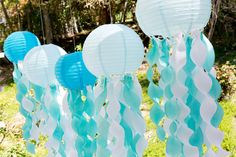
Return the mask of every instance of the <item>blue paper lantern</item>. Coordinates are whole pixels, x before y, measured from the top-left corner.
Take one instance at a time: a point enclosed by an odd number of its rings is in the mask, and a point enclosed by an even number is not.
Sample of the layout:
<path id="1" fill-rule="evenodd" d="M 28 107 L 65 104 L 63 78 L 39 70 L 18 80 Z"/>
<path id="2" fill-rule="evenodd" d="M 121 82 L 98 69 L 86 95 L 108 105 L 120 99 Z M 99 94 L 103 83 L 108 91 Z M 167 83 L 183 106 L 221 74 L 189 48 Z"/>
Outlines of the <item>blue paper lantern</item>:
<path id="1" fill-rule="evenodd" d="M 15 32 L 8 36 L 4 43 L 4 52 L 6 56 L 11 62 L 16 63 L 19 61 L 22 61 L 27 53 L 33 48 L 40 45 L 40 42 L 36 35 L 33 34 L 33 33 L 26 31 L 18 31 L 20 32 Z"/>
<path id="2" fill-rule="evenodd" d="M 60 84 L 65 87 L 73 90 L 74 89 L 83 89 L 88 85 L 94 85 L 96 80 L 95 76 L 90 73 L 85 66 L 85 65 L 82 58 L 82 53 L 80 52 L 74 52 L 76 53 L 69 54 L 61 57 L 58 61 L 55 68 L 56 76 Z"/>

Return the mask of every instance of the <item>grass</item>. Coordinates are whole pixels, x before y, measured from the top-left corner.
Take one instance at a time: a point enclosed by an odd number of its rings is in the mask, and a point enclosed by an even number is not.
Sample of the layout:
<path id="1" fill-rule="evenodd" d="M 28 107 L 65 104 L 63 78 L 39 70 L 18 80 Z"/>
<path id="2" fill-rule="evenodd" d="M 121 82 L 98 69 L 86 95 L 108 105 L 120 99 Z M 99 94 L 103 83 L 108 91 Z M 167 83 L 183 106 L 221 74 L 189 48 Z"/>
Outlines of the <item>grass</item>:
<path id="1" fill-rule="evenodd" d="M 16 93 L 14 84 L 8 84 L 0 94 L 0 124 L 1 122 L 0 131 L 0 156 L 3 157 L 16 157 L 14 156 L 21 157 L 42 157 L 46 156 L 46 152 L 44 148 L 42 142 L 37 146 L 36 155 L 32 155 L 28 153 L 25 148 L 25 143 L 22 139 L 22 133 L 21 129 L 22 123 L 21 117 L 18 112 L 18 104 L 15 99 L 15 95 Z M 147 94 L 147 90 L 148 82 L 146 79 L 145 73 L 140 73 L 139 76 L 140 83 L 142 84 L 143 90 L 143 105 L 142 109 L 145 113 L 146 111 L 145 118 L 147 126 L 147 131 L 146 136 L 149 142 L 148 146 L 144 154 L 144 157 L 165 157 L 165 142 L 160 142 L 156 136 L 156 128 L 150 119 L 148 113 L 151 107 L 152 107 L 152 103 L 150 99 Z M 225 137 L 222 145 L 224 149 L 228 150 L 231 154 L 231 157 L 236 157 L 236 105 L 229 101 L 225 101 L 221 102 L 222 107 L 223 106 L 225 113 L 223 120 L 219 128 L 225 132 Z"/>

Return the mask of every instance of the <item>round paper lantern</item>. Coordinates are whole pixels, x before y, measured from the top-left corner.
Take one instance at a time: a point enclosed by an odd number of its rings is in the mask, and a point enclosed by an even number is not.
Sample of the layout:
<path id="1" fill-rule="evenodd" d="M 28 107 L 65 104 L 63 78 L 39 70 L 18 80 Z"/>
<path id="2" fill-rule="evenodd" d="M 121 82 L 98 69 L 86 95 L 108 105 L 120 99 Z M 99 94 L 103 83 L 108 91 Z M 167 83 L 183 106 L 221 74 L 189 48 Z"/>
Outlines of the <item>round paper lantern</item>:
<path id="1" fill-rule="evenodd" d="M 136 71 L 139 67 L 142 62 L 144 55 L 144 47 L 140 38 L 133 30 L 126 26 L 119 24 L 109 24 L 107 25 L 103 25 L 92 31 L 86 39 L 84 44 L 83 51 L 83 59 L 85 64 L 89 71 L 93 73 L 96 76 L 106 76 L 120 74 L 131 73 Z"/>
<path id="2" fill-rule="evenodd" d="M 16 63 L 21 60 L 23 60 L 25 56 L 32 48 L 40 45 L 40 43 L 37 37 L 33 33 L 25 31 L 18 31 L 20 32 L 15 32 L 8 36 L 4 43 L 4 52 L 6 56 L 11 62 Z"/>
<path id="3" fill-rule="evenodd" d="M 56 73 L 56 77 L 61 85 L 65 87 L 73 90 L 74 89 L 83 89 L 88 85 L 94 85 L 96 80 L 95 76 L 90 73 L 85 66 L 84 61 L 83 63 L 82 53 L 80 52 L 76 52 L 74 53 L 65 55 L 61 57 L 58 61 L 56 65 L 55 71 Z"/>
<path id="4" fill-rule="evenodd" d="M 181 32 L 185 34 L 190 32 L 204 28 L 207 24 L 209 20 L 211 13 L 211 0 L 138 0 L 136 8 L 136 15 L 139 25 L 145 33 L 149 36 L 161 35 L 164 37 L 170 37 L 176 35 Z"/>
<path id="5" fill-rule="evenodd" d="M 48 44 L 50 45 L 45 45 L 36 47 L 30 50 L 30 52 L 26 55 L 23 63 L 24 71 L 28 79 L 33 83 L 42 87 L 46 87 L 56 82 L 55 69 L 55 67 L 57 60 L 63 55 L 67 53 L 60 47 L 52 44 Z"/>

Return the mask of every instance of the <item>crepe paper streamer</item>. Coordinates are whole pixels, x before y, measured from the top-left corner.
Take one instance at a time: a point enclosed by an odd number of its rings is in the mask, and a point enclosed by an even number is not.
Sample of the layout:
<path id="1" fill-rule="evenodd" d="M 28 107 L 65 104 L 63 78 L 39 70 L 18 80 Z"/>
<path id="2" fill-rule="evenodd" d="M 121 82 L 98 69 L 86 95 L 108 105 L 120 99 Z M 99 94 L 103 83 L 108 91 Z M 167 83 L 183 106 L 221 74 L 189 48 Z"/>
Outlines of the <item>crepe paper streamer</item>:
<path id="1" fill-rule="evenodd" d="M 63 110 L 61 117 L 61 125 L 64 131 L 63 142 L 64 140 L 65 146 L 65 152 L 68 157 L 78 157 L 78 154 L 76 148 L 76 143 L 75 145 L 77 135 L 73 128 L 72 127 L 72 116 L 69 107 L 67 99 L 68 99 L 68 92 L 64 91 L 66 92 L 60 96 L 63 97 L 62 106 L 62 112 Z"/>
<path id="2" fill-rule="evenodd" d="M 194 69 L 192 74 L 193 76 L 193 81 L 198 91 L 196 97 L 200 100 L 201 104 L 200 109 L 200 114 L 202 118 L 204 125 L 201 126 L 202 131 L 203 129 L 204 135 L 204 142 L 208 148 L 208 150 L 207 154 L 213 156 L 228 156 L 229 154 L 227 151 L 223 150 L 221 146 L 221 141 L 222 143 L 224 137 L 223 132 L 221 132 L 218 128 L 218 126 L 223 116 L 222 108 L 220 106 L 217 102 L 221 92 L 221 90 L 220 86 L 218 82 L 215 78 L 210 75 L 212 74 L 208 72 L 202 67 L 206 64 L 205 63 L 206 60 L 212 62 L 214 61 L 214 54 L 208 54 L 210 53 L 214 53 L 214 51 L 209 51 L 208 53 L 209 48 L 208 43 L 209 45 L 209 42 L 205 36 L 203 40 L 202 34 L 197 32 L 198 33 L 194 34 L 196 39 L 193 42 L 191 53 L 191 59 L 195 65 L 195 69 Z M 196 57 L 196 52 L 199 51 L 199 50 L 205 52 L 206 55 L 201 58 L 200 57 Z M 213 145 L 217 147 L 219 152 L 215 152 L 211 151 Z M 218 119 L 218 122 L 214 123 L 214 119 Z M 210 93 L 214 90 L 214 94 Z M 206 58 L 210 56 L 210 59 Z M 212 122 L 213 119 L 213 124 Z"/>
<path id="3" fill-rule="evenodd" d="M 96 76 L 98 77 L 103 76 L 108 76 L 116 74 L 124 74 L 136 71 L 139 67 L 142 62 L 144 55 L 144 47 L 140 38 L 134 31 L 126 26 L 119 24 L 106 24 L 108 25 L 103 25 L 92 31 L 86 39 L 84 44 L 83 51 L 83 59 L 88 70 Z"/>
<path id="4" fill-rule="evenodd" d="M 136 92 L 137 88 L 133 88 L 139 83 L 130 77 L 125 75 L 130 75 L 136 71 L 141 63 L 144 55 L 144 47 L 141 40 L 133 30 L 125 26 L 118 24 L 110 24 L 101 26 L 94 30 L 87 38 L 84 45 L 84 50 L 83 57 L 85 64 L 89 70 L 97 77 L 99 81 L 94 91 L 95 95 L 96 110 L 97 112 L 96 118 L 98 126 L 97 147 L 96 157 L 107 157 L 112 156 L 116 157 L 125 156 L 142 156 L 143 151 L 146 146 L 146 140 L 144 139 L 145 125 L 141 127 L 137 125 L 137 121 L 143 122 L 139 107 L 140 103 L 141 103 L 139 97 Z M 120 102 L 120 95 L 122 95 L 123 103 Z M 113 90 L 115 89 L 121 89 L 119 90 Z M 131 101 L 132 97 L 134 101 Z"/>
<path id="5" fill-rule="evenodd" d="M 125 131 L 125 144 L 128 149 L 128 151 L 127 156 L 132 157 L 139 156 L 137 157 L 142 156 L 144 151 L 147 146 L 147 142 L 144 136 L 144 134 L 146 130 L 146 126 L 145 121 L 139 109 L 142 101 L 142 92 L 141 85 L 140 85 L 136 76 L 127 74 L 129 75 L 124 76 L 118 85 L 119 86 L 115 89 L 120 89 L 119 95 L 119 99 L 121 103 L 121 108 L 120 113 L 121 111 L 122 119 L 121 124 Z"/>
<path id="6" fill-rule="evenodd" d="M 148 0 L 150 1 L 142 0 L 138 0 L 136 7 L 136 15 L 139 25 L 146 35 L 151 36 L 155 36 L 160 35 L 164 37 L 164 38 L 168 37 L 172 37 L 177 35 L 180 33 L 187 34 L 196 30 L 200 30 L 204 28 L 207 24 L 209 20 L 211 13 L 211 0 L 194 0 L 196 1 L 188 0 L 181 1 L 177 0 L 168 1 L 160 0 Z"/>
<path id="7" fill-rule="evenodd" d="M 36 47 L 30 50 L 30 51 L 25 57 L 23 65 L 25 74 L 30 81 L 36 85 L 40 86 L 40 87 L 44 88 L 43 93 L 41 104 L 43 103 L 42 108 L 40 113 L 44 114 L 42 118 L 46 118 L 44 124 L 45 125 L 40 126 L 42 133 L 48 135 L 48 140 L 45 146 L 49 149 L 48 156 L 54 156 L 56 155 L 65 156 L 64 148 L 64 144 L 62 140 L 62 137 L 64 133 L 61 126 L 60 117 L 61 116 L 60 103 L 57 98 L 58 94 L 60 93 L 58 85 L 55 74 L 55 66 L 57 61 L 60 57 L 67 53 L 63 49 L 58 46 L 51 44 L 45 45 Z"/>
<path id="8" fill-rule="evenodd" d="M 32 93 L 32 98 L 35 105 L 35 107 L 32 119 L 33 123 L 33 124 L 32 128 L 30 132 L 32 139 L 33 139 L 37 142 L 35 143 L 39 143 L 39 137 L 42 132 L 41 133 L 42 128 L 45 123 L 45 121 L 48 117 L 48 115 L 45 110 L 44 107 L 45 109 L 44 103 L 42 101 L 44 94 L 44 89 L 42 87 L 35 85 L 31 83 L 30 82 L 30 86 Z"/>
<path id="9" fill-rule="evenodd" d="M 4 46 L 3 46 L 6 57 L 13 63 L 17 64 L 19 60 L 20 61 L 24 61 L 23 60 L 25 56 L 32 48 L 40 45 L 40 43 L 38 39 L 33 33 L 26 31 L 18 31 L 20 32 L 15 32 L 9 35 L 5 41 L 4 42 Z"/>
<path id="10" fill-rule="evenodd" d="M 60 56 L 65 55 L 66 53 L 62 48 L 56 45 L 50 44 L 47 45 L 39 46 L 32 49 L 30 51 L 25 57 L 24 62 L 23 64 L 25 73 L 27 77 L 30 81 L 31 82 L 37 85 L 45 88 L 52 84 L 56 84 L 55 69 L 55 65 Z"/>
<path id="11" fill-rule="evenodd" d="M 170 57 L 170 46 L 166 39 L 162 40 L 152 38 L 153 47 L 150 51 L 147 56 L 149 64 L 151 65 L 147 72 L 147 76 L 150 83 L 148 89 L 148 93 L 154 102 L 155 103 L 150 113 L 151 118 L 157 126 L 157 134 L 159 138 L 163 141 L 167 138 L 167 146 L 166 151 L 168 156 L 181 155 L 182 153 L 182 147 L 183 143 L 177 136 L 177 129 L 180 128 L 186 132 L 187 126 L 183 127 L 181 122 L 179 119 L 182 110 L 186 112 L 186 107 L 180 104 L 177 97 L 176 97 L 171 88 L 173 83 L 175 82 L 175 72 L 170 62 L 171 58 Z M 152 67 L 156 64 L 161 74 L 161 77 L 159 81 L 159 86 L 155 85 L 152 80 L 153 76 L 153 72 Z M 164 125 L 162 126 L 160 122 L 164 117 Z M 163 103 L 163 107 L 159 106 Z M 184 119 L 186 116 L 184 114 Z"/>
<path id="12" fill-rule="evenodd" d="M 63 157 L 66 157 L 65 150 L 65 146 L 62 140 L 64 133 L 64 131 L 61 125 L 61 114 L 60 103 L 58 100 L 58 96 L 60 92 L 59 88 L 60 87 L 56 84 L 49 86 L 48 89 L 45 90 L 45 94 L 44 99 L 45 106 L 49 114 L 49 116 L 46 122 L 45 129 L 48 129 L 46 130 L 45 130 L 48 136 L 48 140 L 46 144 L 46 147 L 49 149 L 48 156 L 57 156 L 59 155 Z"/>
<path id="13" fill-rule="evenodd" d="M 95 109 L 94 99 L 91 92 L 87 91 L 87 87 L 94 87 L 96 79 L 95 76 L 90 73 L 85 66 L 83 61 L 81 52 L 74 52 L 76 53 L 69 54 L 61 57 L 58 61 L 56 65 L 56 76 L 61 85 L 68 89 L 67 102 L 69 109 L 71 113 L 71 126 L 76 134 L 76 137 L 71 141 L 74 141 L 75 147 L 77 150 L 77 156 L 82 157 L 89 157 L 94 155 L 96 151 L 96 143 L 97 125 L 94 119 Z M 70 146 L 70 140 L 66 145 Z"/>
<path id="14" fill-rule="evenodd" d="M 124 111 L 127 107 L 119 103 L 119 97 L 122 85 L 120 76 L 114 76 L 110 78 L 101 78 L 98 83 L 98 84 L 95 88 L 96 105 L 98 105 L 97 110 L 99 112 L 96 119 L 97 119 L 98 126 L 97 147 L 98 145 L 96 156 L 102 157 L 103 156 L 107 157 L 112 156 L 130 156 L 137 155 L 132 149 L 136 149 L 135 145 L 138 140 L 138 137 L 136 137 L 136 141 L 133 140 L 132 133 L 129 137 L 131 129 L 129 125 L 125 122 L 123 117 Z M 116 89 L 116 92 L 113 90 Z"/>
<path id="15" fill-rule="evenodd" d="M 111 156 L 111 152 L 108 147 L 108 142 L 109 126 L 109 122 L 107 116 L 107 115 L 105 112 L 107 92 L 107 78 L 103 77 L 102 77 L 98 79 L 98 83 L 95 87 L 94 92 L 96 108 L 96 112 L 95 117 L 97 124 L 98 128 L 97 133 L 97 150 L 95 156 L 98 157 L 109 157 Z"/>
<path id="16" fill-rule="evenodd" d="M 25 84 L 25 79 L 16 64 L 14 64 L 14 70 L 13 74 L 14 82 L 16 83 L 17 91 L 16 98 L 17 100 L 20 104 L 19 109 L 20 113 L 24 116 L 25 120 L 25 122 L 22 128 L 23 130 L 23 137 L 25 141 L 26 139 L 27 150 L 31 153 L 35 153 L 34 147 L 32 146 L 31 139 L 30 131 L 32 127 L 32 113 L 31 113 L 34 108 L 34 104 L 27 98 L 28 92 L 27 84 Z"/>
<path id="17" fill-rule="evenodd" d="M 163 95 L 161 94 L 161 89 L 166 89 L 167 81 L 164 77 L 171 79 L 174 75 L 174 80 L 171 84 L 170 91 L 173 95 L 172 100 L 176 99 L 180 106 L 180 114 L 177 119 L 176 123 L 169 119 L 164 119 L 164 130 L 160 127 L 158 127 L 157 132 L 160 139 L 164 140 L 167 133 L 168 136 L 167 145 L 167 156 L 176 156 L 176 154 L 184 156 L 219 156 L 226 156 L 229 154 L 221 148 L 220 144 L 223 139 L 223 135 L 217 128 L 223 116 L 223 110 L 217 102 L 218 97 L 219 98 L 221 89 L 219 84 L 212 72 L 212 68 L 214 60 L 214 51 L 212 46 L 204 35 L 198 32 L 193 32 L 192 37 L 188 36 L 184 37 L 181 34 L 179 38 L 176 38 L 177 42 L 170 57 L 169 64 L 174 72 L 171 77 L 171 72 L 162 68 L 161 74 L 160 85 L 161 88 L 156 88 L 156 93 L 158 90 L 160 94 L 155 96 L 155 90 L 150 90 L 149 94 L 155 103 L 163 96 L 163 102 L 172 98 L 167 96 L 165 91 Z M 151 117 L 157 125 L 158 125 L 164 115 L 161 107 L 154 106 L 151 112 Z M 165 104 L 165 115 L 169 118 L 174 119 L 173 109 L 176 114 L 178 104 L 172 107 L 170 103 Z M 157 48 L 158 42 L 155 43 L 156 39 L 153 39 L 153 47 L 146 57 L 151 56 L 160 56 L 160 49 Z M 207 145 L 208 149 L 207 153 L 204 155 L 202 149 L 203 144 Z M 147 79 L 152 80 L 153 72 L 149 70 Z M 211 150 L 213 145 L 218 147 L 219 151 L 216 153 Z M 149 65 L 155 63 L 149 60 Z M 172 110 L 167 109 L 170 107 Z"/>

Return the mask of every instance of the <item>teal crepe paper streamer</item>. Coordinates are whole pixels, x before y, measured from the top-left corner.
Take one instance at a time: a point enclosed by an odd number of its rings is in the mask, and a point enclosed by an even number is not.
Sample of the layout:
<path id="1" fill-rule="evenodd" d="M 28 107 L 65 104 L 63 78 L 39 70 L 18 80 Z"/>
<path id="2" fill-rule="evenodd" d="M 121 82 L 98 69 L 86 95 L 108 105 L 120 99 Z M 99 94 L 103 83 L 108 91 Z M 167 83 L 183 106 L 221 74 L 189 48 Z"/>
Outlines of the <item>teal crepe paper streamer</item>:
<path id="1" fill-rule="evenodd" d="M 125 132 L 125 145 L 128 150 L 127 156 L 132 157 L 136 157 L 137 155 L 135 149 L 134 145 L 135 147 L 135 145 L 133 141 L 133 138 L 130 137 L 133 137 L 132 129 L 130 127 L 124 119 L 125 118 L 122 118 L 120 123 L 120 125 L 124 128 Z M 127 107 L 123 104 L 121 102 L 121 108 L 120 112 L 122 117 L 123 117 L 125 111 Z"/>
<path id="2" fill-rule="evenodd" d="M 186 86 L 189 87 L 189 90 L 191 94 L 187 101 L 187 104 L 192 105 L 190 106 L 191 110 L 191 118 L 188 119 L 187 122 L 190 128 L 194 129 L 194 133 L 191 138 L 190 141 L 191 144 L 198 147 L 201 155 L 203 154 L 202 150 L 202 146 L 204 142 L 203 137 L 205 136 L 200 127 L 201 123 L 202 123 L 202 119 L 200 116 L 200 108 L 201 104 L 195 98 L 195 97 L 200 91 L 197 90 L 191 77 L 191 71 L 193 71 L 195 67 L 195 66 L 191 59 L 189 54 L 188 56 L 189 57 L 186 66 L 185 70 L 188 75 L 188 82 L 186 82 Z M 212 86 L 210 92 L 207 94 L 214 99 L 217 106 L 217 110 L 211 120 L 211 125 L 216 128 L 218 127 L 223 116 L 223 111 L 221 106 L 217 103 L 217 99 L 219 98 L 221 92 L 221 88 L 219 83 L 210 73 L 210 69 L 211 71 L 214 61 L 214 51 L 212 45 L 209 46 L 209 42 L 203 34 L 201 34 L 201 38 L 202 42 L 206 45 L 208 51 L 207 56 L 205 63 L 202 68 L 203 68 L 211 79 L 212 81 Z M 189 53 L 190 54 L 191 48 L 189 41 L 192 39 L 188 38 L 186 43 L 187 45 L 187 53 Z M 207 149 L 211 149 L 210 147 Z"/>
<path id="3" fill-rule="evenodd" d="M 148 53 L 147 56 L 147 60 L 150 66 L 148 69 L 147 74 L 147 78 L 150 83 L 149 82 L 148 90 L 148 94 L 153 101 L 154 103 L 153 107 L 152 107 L 150 112 L 150 116 L 153 122 L 163 131 L 164 129 L 159 126 L 159 122 L 161 121 L 165 114 L 163 110 L 160 107 L 160 101 L 164 94 L 164 93 L 163 89 L 154 84 L 153 79 L 154 74 L 153 73 L 153 66 L 158 62 L 160 62 L 161 55 L 159 51 L 158 45 L 154 38 L 151 39 L 152 43 L 152 47 Z M 162 131 L 162 135 L 160 139 L 164 140 L 163 136 L 165 136 L 163 132 Z M 164 65 L 168 65 L 166 64 L 161 64 Z M 159 133 L 158 135 L 160 135 Z"/>
<path id="4" fill-rule="evenodd" d="M 142 133 L 137 134 L 135 135 L 133 131 L 132 133 L 132 129 L 130 125 L 125 122 L 124 117 L 123 119 L 125 110 L 129 109 L 137 115 L 137 116 L 142 117 L 140 109 L 141 101 L 141 100 L 137 94 L 135 93 L 134 84 L 134 79 L 132 75 L 128 74 L 126 75 L 124 75 L 122 81 L 121 81 L 123 84 L 124 85 L 122 90 L 120 91 L 122 92 L 121 95 L 123 96 L 125 103 L 126 104 L 124 104 L 120 102 L 121 106 L 121 108 L 120 112 L 122 117 L 121 124 L 125 131 L 125 145 L 127 149 L 128 147 L 128 152 L 127 156 L 132 157 L 134 157 L 139 156 L 139 155 L 136 149 L 137 142 L 143 138 L 144 138 Z"/>
<path id="5" fill-rule="evenodd" d="M 82 90 L 78 89 L 79 90 L 69 90 L 68 92 L 68 96 L 69 108 L 72 114 L 72 127 L 77 134 L 76 145 L 78 156 L 85 157 L 89 157 L 94 155 L 96 151 L 97 145 L 96 147 L 96 142 L 97 126 L 96 121 L 92 118 L 87 119 L 83 114 L 87 114 L 87 116 L 92 117 L 94 116 L 95 112 L 94 108 L 95 108 L 94 102 L 92 101 L 90 97 L 87 97 L 87 93 L 86 89 Z M 86 96 L 86 101 L 82 100 L 82 95 Z"/>
<path id="6" fill-rule="evenodd" d="M 30 131 L 32 127 L 32 117 L 31 113 L 30 113 L 24 109 L 22 102 L 22 101 L 24 97 L 27 97 L 28 91 L 27 87 L 26 86 L 22 81 L 22 74 L 19 70 L 17 65 L 15 63 L 14 65 L 14 70 L 13 74 L 14 82 L 15 82 L 17 87 L 17 91 L 16 98 L 17 100 L 20 104 L 19 109 L 20 113 L 24 116 L 25 120 L 25 123 L 22 128 L 23 130 L 23 137 L 27 142 L 27 150 L 31 153 L 35 153 L 34 147 L 30 146 L 29 148 L 29 145 L 33 145 L 30 141 L 31 136 L 30 135 Z"/>
<path id="7" fill-rule="evenodd" d="M 62 128 L 60 123 L 61 113 L 58 102 L 56 97 L 58 96 L 59 88 L 57 85 L 50 85 L 49 90 L 50 90 L 50 94 L 52 99 L 48 105 L 47 108 L 48 111 L 50 116 L 53 118 L 57 125 L 53 133 L 53 137 L 59 142 L 59 149 L 58 151 L 62 157 L 66 157 L 65 150 L 65 146 L 63 142 L 62 143 L 62 139 L 64 132 Z"/>
<path id="8" fill-rule="evenodd" d="M 152 108 L 150 112 L 150 116 L 154 123 L 158 126 L 157 130 L 157 134 L 160 140 L 164 141 L 166 137 L 166 135 L 165 131 L 159 123 L 164 118 L 168 118 L 172 119 L 172 122 L 169 128 L 170 134 L 168 138 L 167 139 L 168 143 L 166 148 L 167 154 L 176 156 L 181 155 L 183 155 L 182 149 L 182 145 L 181 141 L 177 138 L 175 134 L 177 130 L 177 128 L 179 124 L 176 120 L 176 119 L 180 112 L 180 109 L 178 104 L 176 100 L 173 100 L 173 94 L 171 88 L 171 87 L 175 80 L 175 73 L 169 63 L 169 55 L 170 47 L 166 40 L 159 41 L 161 40 L 156 41 L 153 37 L 152 39 L 152 43 L 153 47 L 152 48 L 149 52 L 147 56 L 149 64 L 150 66 L 147 73 L 147 77 L 150 83 L 148 89 L 148 94 L 154 102 L 154 106 Z M 152 78 L 153 76 L 153 72 L 152 67 L 156 64 L 161 74 L 161 81 L 165 84 L 163 89 L 160 87 L 156 86 L 153 82 Z M 161 101 L 164 95 L 168 101 L 164 104 L 164 108 L 160 108 Z M 155 62 L 151 60 L 152 58 L 148 56 L 159 56 L 155 58 Z M 178 142 L 178 148 L 174 145 Z M 154 55 L 153 53 L 157 53 L 159 55 Z M 174 142 L 171 142 L 172 138 L 174 139 Z"/>
<path id="9" fill-rule="evenodd" d="M 111 153 L 109 149 L 107 147 L 108 134 L 109 130 L 109 125 L 110 125 L 107 119 L 107 115 L 104 117 L 103 117 L 99 115 L 99 111 L 100 111 L 102 107 L 106 107 L 105 104 L 106 106 L 107 88 L 107 78 L 103 77 L 98 80 L 98 84 L 97 86 L 102 89 L 102 92 L 96 97 L 95 98 L 95 104 L 97 105 L 96 109 L 96 113 L 97 113 L 95 117 L 96 117 L 98 127 L 97 144 L 97 148 L 96 157 L 110 157 Z"/>
<path id="10" fill-rule="evenodd" d="M 158 127 L 156 132 L 160 140 L 165 140 L 166 135 L 164 129 L 160 125 L 160 121 L 164 118 L 169 118 L 173 120 L 169 128 L 170 134 L 167 140 L 167 146 L 166 150 L 168 155 L 173 156 L 184 156 L 182 149 L 183 145 L 175 135 L 179 122 L 175 120 L 181 110 L 178 107 L 178 101 L 172 99 L 173 95 L 172 90 L 172 85 L 175 80 L 175 73 L 169 64 L 169 47 L 165 40 L 157 41 L 152 37 L 152 47 L 147 55 L 147 59 L 150 66 L 147 72 L 147 77 L 150 83 L 148 89 L 148 93 L 154 104 L 150 112 L 151 118 Z M 193 72 L 196 67 L 190 56 L 191 51 L 192 47 L 192 39 L 189 35 L 185 37 L 186 53 L 186 63 L 182 70 L 184 71 L 187 76 L 186 80 L 182 80 L 185 87 L 187 87 L 188 91 L 185 96 L 181 98 L 190 109 L 190 113 L 185 119 L 184 123 L 193 131 L 193 133 L 189 140 L 189 144 L 198 148 L 199 152 L 199 157 L 203 155 L 204 134 L 201 127 L 204 125 L 200 112 L 201 103 L 196 98 L 199 92 L 194 83 L 193 78 Z M 215 101 L 217 105 L 217 110 L 211 120 L 211 124 L 215 127 L 218 127 L 223 116 L 223 111 L 221 106 L 217 102 L 221 92 L 221 88 L 219 83 L 216 78 L 212 76 L 210 72 L 214 63 L 214 51 L 212 46 L 202 33 L 201 39 L 206 46 L 208 51 L 207 58 L 203 66 L 203 67 L 211 79 L 212 81 L 212 86 L 210 92 L 208 93 Z M 156 64 L 161 73 L 161 77 L 162 85 L 164 82 L 164 90 L 153 83 L 153 68 L 155 64 Z M 164 110 L 159 106 L 164 95 L 167 101 L 164 106 Z"/>
<path id="11" fill-rule="evenodd" d="M 198 91 L 197 88 L 196 88 L 192 78 L 192 72 L 195 68 L 195 65 L 192 60 L 190 56 L 192 45 L 192 43 L 193 39 L 189 36 L 187 36 L 185 41 L 186 47 L 186 60 L 187 60 L 186 64 L 183 69 L 187 75 L 187 79 L 186 80 L 185 85 L 188 89 L 188 93 L 190 93 L 186 96 L 187 98 L 186 103 L 187 105 L 190 109 L 190 114 L 188 120 L 186 118 L 186 122 L 190 129 L 194 132 L 192 136 L 190 137 L 189 141 L 192 146 L 194 146 L 198 147 L 200 157 L 203 152 L 202 147 L 204 141 L 203 140 L 203 135 L 200 126 L 202 122 L 202 119 L 200 115 L 200 108 L 201 104 L 200 103 L 195 97 Z"/>

